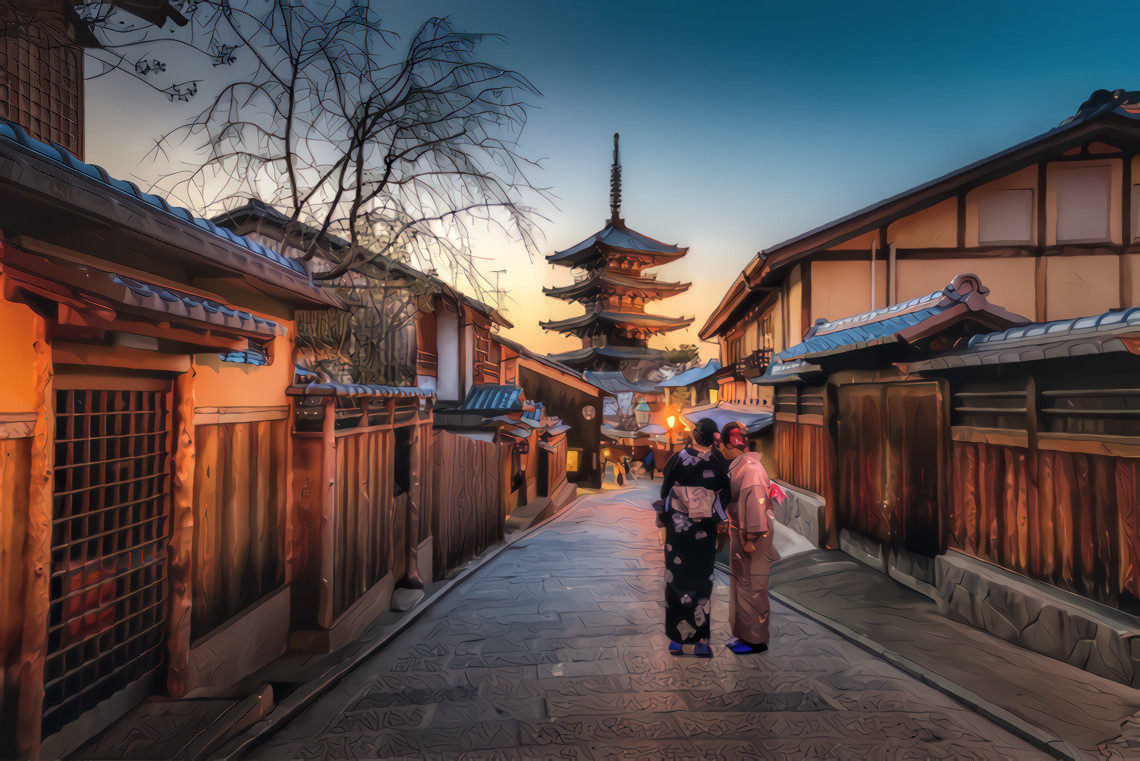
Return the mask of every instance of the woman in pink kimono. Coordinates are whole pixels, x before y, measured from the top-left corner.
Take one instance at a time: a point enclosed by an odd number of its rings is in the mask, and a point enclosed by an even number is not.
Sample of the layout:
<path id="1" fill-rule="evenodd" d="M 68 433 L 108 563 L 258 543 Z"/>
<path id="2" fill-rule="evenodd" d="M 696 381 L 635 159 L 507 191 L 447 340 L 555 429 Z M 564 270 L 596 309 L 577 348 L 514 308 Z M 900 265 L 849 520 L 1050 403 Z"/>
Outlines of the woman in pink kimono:
<path id="1" fill-rule="evenodd" d="M 722 431 L 720 450 L 729 464 L 732 499 L 727 511 L 730 536 L 730 567 L 732 578 L 730 593 L 730 626 L 733 637 L 725 642 L 733 653 L 744 654 L 764 652 L 768 649 L 770 609 L 768 591 L 770 563 L 780 558 L 773 548 L 773 504 L 786 498 L 783 490 L 769 478 L 758 453 L 748 451 L 744 426 L 734 422 L 726 425 Z"/>

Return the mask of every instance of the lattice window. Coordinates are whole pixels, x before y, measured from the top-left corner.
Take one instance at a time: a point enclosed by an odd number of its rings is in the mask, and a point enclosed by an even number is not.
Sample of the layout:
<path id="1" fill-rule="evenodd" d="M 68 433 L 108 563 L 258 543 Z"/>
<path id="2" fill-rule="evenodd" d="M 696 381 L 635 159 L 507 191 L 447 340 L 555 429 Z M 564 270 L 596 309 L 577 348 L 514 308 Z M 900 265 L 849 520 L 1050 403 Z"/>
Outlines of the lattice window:
<path id="1" fill-rule="evenodd" d="M 52 734 L 100 702 L 163 665 L 167 586 L 166 573 L 170 502 L 171 402 L 168 383 L 155 382 L 138 390 L 57 390 L 56 395 L 56 450 L 48 654 L 45 668 L 44 735 Z"/>
<path id="2" fill-rule="evenodd" d="M 81 51 L 76 47 L 44 40 L 33 41 L 23 37 L 0 37 L 0 116 L 20 124 L 35 138 L 57 143 L 78 157 L 82 157 L 82 114 L 80 103 L 82 82 Z"/>

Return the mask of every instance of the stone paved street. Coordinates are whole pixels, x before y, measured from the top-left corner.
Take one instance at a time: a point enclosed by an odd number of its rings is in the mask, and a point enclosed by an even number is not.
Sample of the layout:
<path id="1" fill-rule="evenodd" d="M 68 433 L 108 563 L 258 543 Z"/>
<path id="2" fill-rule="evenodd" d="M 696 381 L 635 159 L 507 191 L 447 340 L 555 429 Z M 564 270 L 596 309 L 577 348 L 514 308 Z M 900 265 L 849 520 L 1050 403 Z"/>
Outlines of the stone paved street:
<path id="1" fill-rule="evenodd" d="M 719 573 L 713 608 L 716 656 L 709 660 L 668 656 L 663 628 L 661 557 L 647 489 L 633 488 L 584 496 L 564 514 L 508 549 L 464 582 L 377 654 L 253 752 L 255 758 L 680 758 L 1040 758 L 1042 754 L 978 715 L 802 616 L 774 603 L 772 649 L 762 656 L 735 656 L 719 645 L 727 635 L 727 587 Z"/>

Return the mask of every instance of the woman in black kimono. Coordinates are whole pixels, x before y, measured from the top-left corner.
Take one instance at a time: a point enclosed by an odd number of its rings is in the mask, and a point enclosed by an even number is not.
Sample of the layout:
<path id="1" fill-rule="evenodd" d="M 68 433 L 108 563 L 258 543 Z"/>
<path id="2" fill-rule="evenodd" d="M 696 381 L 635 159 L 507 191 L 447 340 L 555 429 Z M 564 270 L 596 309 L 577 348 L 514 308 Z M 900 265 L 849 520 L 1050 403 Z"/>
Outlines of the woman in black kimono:
<path id="1" fill-rule="evenodd" d="M 657 520 L 665 529 L 666 633 L 670 640 L 669 653 L 683 656 L 685 644 L 694 644 L 693 656 L 711 657 L 712 651 L 709 645 L 711 604 L 718 525 L 725 517 L 724 507 L 731 500 L 731 487 L 726 463 L 714 446 L 719 436 L 716 424 L 707 417 L 698 421 L 693 431 L 689 445 L 672 456 L 663 470 L 662 496 L 665 502 Z"/>

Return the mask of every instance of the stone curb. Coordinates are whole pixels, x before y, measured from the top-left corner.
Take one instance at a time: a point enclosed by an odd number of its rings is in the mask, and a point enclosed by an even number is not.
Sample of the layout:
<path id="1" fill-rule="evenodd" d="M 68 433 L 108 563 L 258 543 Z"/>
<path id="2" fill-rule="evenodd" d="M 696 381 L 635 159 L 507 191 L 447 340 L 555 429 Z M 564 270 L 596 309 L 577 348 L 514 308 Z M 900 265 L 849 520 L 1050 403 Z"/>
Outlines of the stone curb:
<path id="1" fill-rule="evenodd" d="M 947 695 L 971 710 L 1046 753 L 1052 758 L 1079 761 L 1089 758 L 1087 754 L 1044 729 L 1016 716 L 1007 710 L 985 699 L 972 691 L 889 649 L 883 645 L 841 623 L 809 609 L 778 592 L 770 591 L 770 596 L 794 611 L 818 623 L 868 652 L 881 658 L 909 675 Z M 720 570 L 725 571 L 724 567 L 717 565 Z"/>
<path id="2" fill-rule="evenodd" d="M 554 513 L 524 529 L 469 562 L 467 567 L 411 610 L 385 633 L 323 675 L 300 686 L 274 707 L 270 713 L 244 732 L 226 743 L 208 757 L 213 761 L 238 761 L 275 731 L 295 717 L 348 674 L 407 628 L 436 603 L 442 599 L 461 583 L 500 554 L 546 525 L 565 515 L 579 500 L 593 492 L 579 490 L 579 496 Z"/>

